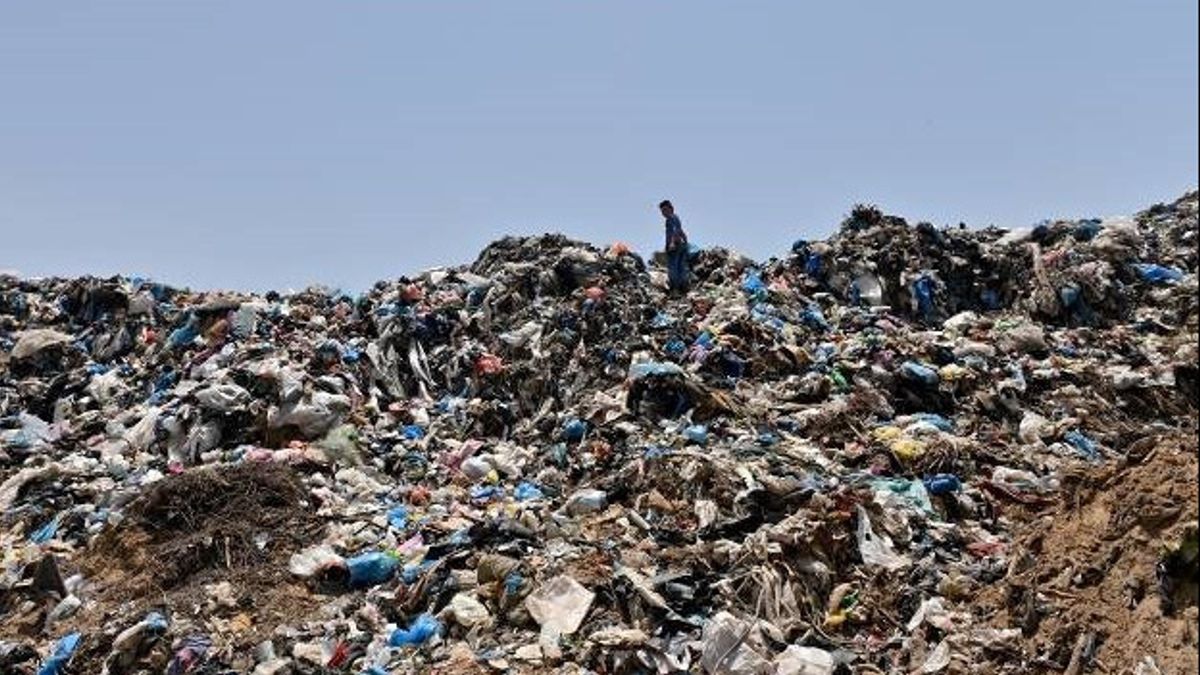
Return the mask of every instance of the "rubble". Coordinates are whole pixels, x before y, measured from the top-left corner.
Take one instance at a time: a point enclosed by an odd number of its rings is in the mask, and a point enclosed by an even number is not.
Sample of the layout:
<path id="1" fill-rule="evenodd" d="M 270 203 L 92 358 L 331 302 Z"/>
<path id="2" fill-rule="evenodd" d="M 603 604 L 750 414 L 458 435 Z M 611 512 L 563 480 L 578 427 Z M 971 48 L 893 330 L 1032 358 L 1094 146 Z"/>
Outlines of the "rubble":
<path id="1" fill-rule="evenodd" d="M 319 287 L 285 295 L 190 291 L 135 278 L 0 279 L 0 671 L 13 674 L 530 672 L 830 674 L 856 672 L 1197 672 L 1197 193 L 1129 217 L 1047 222 L 1025 230 L 935 228 L 858 206 L 827 242 L 798 241 L 789 255 L 759 263 L 719 248 L 695 251 L 690 295 L 668 298 L 665 270 L 620 244 L 604 249 L 553 235 L 497 240 L 472 264 L 379 283 L 358 298 Z"/>

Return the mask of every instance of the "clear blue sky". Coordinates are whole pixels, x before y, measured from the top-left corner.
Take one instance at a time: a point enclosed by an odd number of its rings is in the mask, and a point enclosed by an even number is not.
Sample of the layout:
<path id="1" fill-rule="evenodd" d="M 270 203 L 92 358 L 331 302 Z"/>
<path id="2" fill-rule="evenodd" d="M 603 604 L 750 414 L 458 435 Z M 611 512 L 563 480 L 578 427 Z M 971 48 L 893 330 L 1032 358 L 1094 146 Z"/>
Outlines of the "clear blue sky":
<path id="1" fill-rule="evenodd" d="M 1197 183 L 1197 3 L 1193 0 L 1031 2 L 525 2 L 111 1 L 101 2 L 5 2 L 0 11 L 0 267 L 31 275 L 134 272 L 194 287 L 298 288 L 315 281 L 352 290 L 430 265 L 469 261 L 485 243 L 503 234 L 557 231 L 601 243 L 625 239 L 643 251 L 662 244 L 657 200 L 673 198 L 694 241 L 725 244 L 757 257 L 785 251 L 797 236 L 826 236 L 855 201 L 875 202 L 889 212 L 940 223 L 1023 225 L 1045 218 L 1121 214 L 1176 196 Z"/>

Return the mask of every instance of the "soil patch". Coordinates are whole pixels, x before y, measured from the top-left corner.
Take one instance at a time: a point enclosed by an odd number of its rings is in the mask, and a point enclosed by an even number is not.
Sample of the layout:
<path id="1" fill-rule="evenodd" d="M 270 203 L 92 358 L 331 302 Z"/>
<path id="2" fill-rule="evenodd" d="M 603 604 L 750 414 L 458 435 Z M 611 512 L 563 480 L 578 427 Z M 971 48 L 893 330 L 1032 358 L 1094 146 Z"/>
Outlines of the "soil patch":
<path id="1" fill-rule="evenodd" d="M 1145 444 L 1145 454 L 1132 453 L 1128 463 L 1081 474 L 1064 483 L 1064 500 L 1054 509 L 1018 528 L 1006 578 L 982 594 L 976 612 L 993 611 L 996 627 L 1022 627 L 1027 653 L 1044 670 L 1063 673 L 1075 660 L 1079 672 L 1129 673 L 1146 657 L 1151 657 L 1163 673 L 1197 673 L 1197 591 L 1194 549 L 1198 514 L 1196 438 L 1168 438 Z"/>
<path id="2" fill-rule="evenodd" d="M 194 470 L 159 481 L 128 508 L 125 520 L 102 533 L 79 558 L 80 569 L 95 586 L 89 611 L 81 612 L 75 627 L 88 636 L 71 668 L 76 672 L 100 672 L 100 664 L 111 648 L 112 635 L 104 634 L 102 626 L 130 626 L 151 611 L 159 611 L 171 619 L 175 636 L 184 628 L 209 634 L 214 640 L 237 646 L 250 646 L 270 635 L 274 628 L 316 609 L 319 602 L 287 573 L 287 560 L 294 552 L 321 540 L 322 524 L 315 514 L 316 505 L 290 467 L 276 464 L 247 463 Z M 214 585 L 228 583 L 225 592 L 213 592 Z M 203 624 L 193 622 L 192 616 L 209 617 Z"/>

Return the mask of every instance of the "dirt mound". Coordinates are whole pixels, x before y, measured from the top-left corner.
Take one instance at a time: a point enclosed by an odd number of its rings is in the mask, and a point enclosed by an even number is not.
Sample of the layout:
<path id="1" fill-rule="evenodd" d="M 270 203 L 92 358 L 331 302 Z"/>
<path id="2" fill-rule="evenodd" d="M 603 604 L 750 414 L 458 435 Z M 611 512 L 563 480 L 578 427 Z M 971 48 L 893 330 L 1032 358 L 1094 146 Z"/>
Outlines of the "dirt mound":
<path id="1" fill-rule="evenodd" d="M 197 470 L 161 481 L 131 507 L 129 520 L 103 534 L 84 557 L 83 568 L 94 573 L 110 568 L 112 559 L 125 560 L 120 572 L 139 586 L 148 583 L 163 591 L 185 585 L 212 569 L 235 570 L 258 567 L 285 553 L 289 554 L 308 541 L 314 520 L 302 487 L 290 470 L 279 465 L 242 464 L 230 467 Z"/>
<path id="2" fill-rule="evenodd" d="M 226 633 L 248 646 L 300 611 L 311 609 L 314 601 L 304 588 L 293 581 L 286 571 L 289 555 L 321 538 L 321 524 L 315 513 L 316 507 L 293 471 L 284 465 L 247 463 L 199 469 L 161 480 L 131 506 L 126 520 L 102 533 L 80 558 L 80 566 L 87 577 L 96 582 L 99 600 L 93 607 L 117 607 L 126 618 L 116 625 L 128 625 L 151 611 L 159 611 L 177 624 L 190 620 L 185 616 L 204 606 L 235 629 Z M 99 665 L 110 649 L 112 636 L 99 632 L 100 625 L 112 625 L 112 615 L 83 615 L 83 623 L 96 622 L 95 638 L 83 646 L 74 666 L 78 672 L 99 672 Z M 214 584 L 228 583 L 228 592 L 214 593 Z"/>
<path id="3" fill-rule="evenodd" d="M 1197 673 L 1197 595 L 1195 559 L 1184 565 L 1174 564 L 1182 549 L 1194 548 L 1198 513 L 1196 438 L 1159 439 L 1141 442 L 1143 454 L 1132 453 L 1127 463 L 1076 476 L 1065 484 L 1064 499 L 1056 509 L 1024 525 L 1015 542 L 1007 577 L 984 595 L 981 611 L 994 610 L 993 624 L 999 627 L 1020 626 L 1035 666 L 1055 672 L 1080 672 L 1091 661 L 1105 672 L 1130 672 L 1146 657 L 1151 657 L 1163 673 Z"/>

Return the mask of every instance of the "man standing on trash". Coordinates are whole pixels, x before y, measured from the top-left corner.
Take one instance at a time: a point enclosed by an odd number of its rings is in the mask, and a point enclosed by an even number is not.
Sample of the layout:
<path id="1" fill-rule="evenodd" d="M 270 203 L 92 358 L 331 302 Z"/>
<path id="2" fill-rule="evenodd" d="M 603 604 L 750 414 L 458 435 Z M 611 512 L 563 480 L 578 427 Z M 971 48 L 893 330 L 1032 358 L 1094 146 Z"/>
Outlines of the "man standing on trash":
<path id="1" fill-rule="evenodd" d="M 689 286 L 688 249 L 688 241 L 679 218 L 675 213 L 672 203 L 668 200 L 663 200 L 659 205 L 660 210 L 665 219 L 665 250 L 667 258 L 667 265 L 669 288 L 672 292 L 686 292 Z"/>

